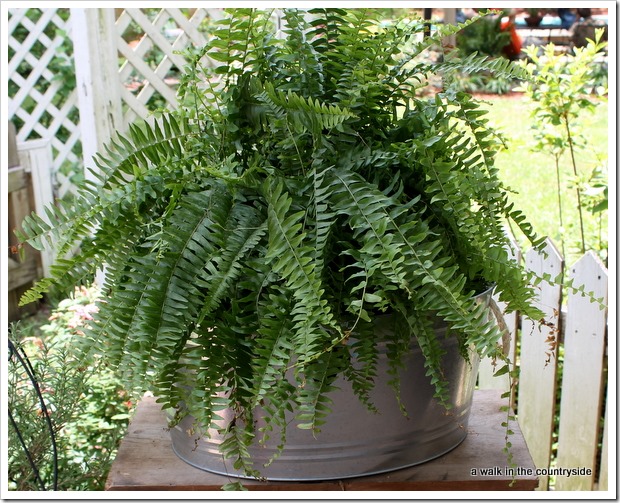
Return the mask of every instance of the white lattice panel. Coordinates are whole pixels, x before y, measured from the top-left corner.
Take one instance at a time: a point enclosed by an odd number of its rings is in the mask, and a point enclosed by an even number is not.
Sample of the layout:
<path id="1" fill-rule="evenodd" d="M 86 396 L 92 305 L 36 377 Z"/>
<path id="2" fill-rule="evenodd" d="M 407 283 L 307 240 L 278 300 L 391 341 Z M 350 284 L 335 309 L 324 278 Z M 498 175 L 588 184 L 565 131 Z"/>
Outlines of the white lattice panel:
<path id="1" fill-rule="evenodd" d="M 56 196 L 62 197 L 74 189 L 70 178 L 83 170 L 82 149 L 84 139 L 93 135 L 93 131 L 80 129 L 79 118 L 80 101 L 73 82 L 75 73 L 60 75 L 55 71 L 59 60 L 68 62 L 70 72 L 73 61 L 73 47 L 70 42 L 73 36 L 69 9 L 46 8 L 42 9 L 9 9 L 9 66 L 9 120 L 13 120 L 19 128 L 18 140 L 23 141 L 40 138 L 49 139 L 52 147 L 53 167 L 56 183 Z M 205 32 L 210 20 L 222 18 L 222 9 L 135 8 L 131 9 L 114 9 L 116 16 L 114 39 L 101 40 L 95 51 L 111 51 L 119 56 L 118 78 L 112 85 L 118 85 L 122 103 L 122 123 L 126 126 L 137 118 L 145 119 L 157 108 L 177 108 L 176 89 L 179 73 L 187 63 L 184 57 L 177 53 L 192 45 L 201 48 L 206 42 Z M 99 29 L 96 22 L 86 27 L 86 33 Z M 111 74 L 115 71 L 113 67 L 106 70 Z M 79 37 L 77 44 L 85 42 Z"/>
<path id="2" fill-rule="evenodd" d="M 57 196 L 62 197 L 73 188 L 69 178 L 75 171 L 80 169 L 81 159 L 80 131 L 78 126 L 79 116 L 75 89 L 68 87 L 63 79 L 58 77 L 50 68 L 56 57 L 70 57 L 70 54 L 62 54 L 63 43 L 66 36 L 70 36 L 71 28 L 70 20 L 65 21 L 59 14 L 61 9 L 50 8 L 48 9 L 9 9 L 9 34 L 8 41 L 10 58 L 8 64 L 9 88 L 8 117 L 18 126 L 18 140 L 23 141 L 41 138 L 51 140 L 53 163 L 53 169 L 57 185 Z"/>
<path id="3" fill-rule="evenodd" d="M 117 41 L 118 49 L 124 61 L 119 70 L 120 81 L 124 84 L 121 93 L 124 105 L 124 120 L 126 125 L 137 117 L 146 119 L 155 108 L 162 107 L 173 109 L 177 107 L 176 88 L 178 71 L 182 71 L 187 62 L 178 52 L 192 45 L 199 47 L 206 43 L 206 38 L 200 27 L 207 16 L 216 17 L 221 16 L 217 10 L 164 8 L 166 9 L 125 9 L 117 19 L 116 26 L 119 37 Z"/>

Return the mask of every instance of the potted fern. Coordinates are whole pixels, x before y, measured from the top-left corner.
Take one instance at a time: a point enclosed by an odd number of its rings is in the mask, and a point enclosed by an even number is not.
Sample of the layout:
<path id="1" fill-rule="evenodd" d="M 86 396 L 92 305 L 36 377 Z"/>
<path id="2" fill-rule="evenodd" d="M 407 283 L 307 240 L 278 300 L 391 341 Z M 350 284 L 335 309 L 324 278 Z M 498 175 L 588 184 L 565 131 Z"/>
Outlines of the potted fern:
<path id="1" fill-rule="evenodd" d="M 427 433 L 419 444 L 408 430 L 397 439 L 398 461 L 381 457 L 381 465 L 362 468 L 366 474 L 420 462 L 445 452 L 463 439 L 478 355 L 504 360 L 499 326 L 489 318 L 488 295 L 479 296 L 493 284 L 501 300 L 536 319 L 541 314 L 529 304 L 533 293 L 526 273 L 507 255 L 506 220 L 514 222 L 537 244 L 530 228 L 509 202 L 492 160 L 502 141 L 487 125 L 478 103 L 468 94 L 451 90 L 453 75 L 478 69 L 515 77 L 521 72 L 506 60 L 448 54 L 442 63 L 432 63 L 419 56 L 471 22 L 441 27 L 433 37 L 423 38 L 421 20 L 382 25 L 374 9 L 284 9 L 280 14 L 284 32 L 276 33 L 271 10 L 231 9 L 206 47 L 196 51 L 179 87 L 179 110 L 163 113 L 150 124 L 132 124 L 127 135 L 117 137 L 97 159 L 97 183 L 84 182 L 76 199 L 49 209 L 46 221 L 36 215 L 25 220 L 20 238 L 38 247 L 52 241 L 59 258 L 49 278 L 38 283 L 22 301 L 34 301 L 52 287 L 70 287 L 90 280 L 96 270 L 105 266 L 104 297 L 87 336 L 88 350 L 100 352 L 134 391 L 152 390 L 166 409 L 173 411 L 177 451 L 191 463 L 216 471 L 247 476 L 288 477 L 287 461 L 296 457 L 287 447 L 286 439 L 305 431 L 309 444 L 328 431 L 337 452 L 352 424 L 341 413 L 363 403 L 361 416 L 373 418 L 391 432 L 393 420 Z M 316 465 L 330 465 L 329 473 L 310 473 L 314 479 L 358 475 L 354 462 L 335 469 L 324 456 Z M 450 437 L 428 452 L 415 454 L 430 437 Z M 442 76 L 444 90 L 429 96 L 433 76 Z M 201 429 L 204 442 L 191 438 L 189 449 L 180 437 Z M 360 424 L 356 429 L 366 446 L 370 429 Z M 411 380 L 421 387 L 416 391 L 404 390 Z M 309 467 L 309 453 L 302 452 L 302 466 Z M 268 449 L 267 462 L 252 463 Z"/>

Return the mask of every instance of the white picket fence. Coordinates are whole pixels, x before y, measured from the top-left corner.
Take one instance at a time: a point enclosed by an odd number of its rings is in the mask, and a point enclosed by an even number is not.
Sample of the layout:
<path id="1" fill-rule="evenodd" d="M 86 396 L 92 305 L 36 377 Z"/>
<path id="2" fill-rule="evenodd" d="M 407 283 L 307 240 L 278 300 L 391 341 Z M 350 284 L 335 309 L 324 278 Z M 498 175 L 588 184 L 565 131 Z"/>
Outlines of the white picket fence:
<path id="1" fill-rule="evenodd" d="M 565 267 L 561 255 L 551 241 L 547 240 L 543 254 L 531 249 L 524 257 L 526 267 L 539 275 L 548 274 L 555 278 L 564 271 L 565 276 L 572 279 L 574 288 L 568 289 L 566 303 L 562 302 L 562 287 L 544 282 L 539 287 L 537 305 L 545 314 L 545 326 L 524 317 L 520 321 L 515 314 L 505 318 L 511 333 L 510 359 L 518 362 L 519 373 L 516 397 L 517 419 L 536 467 L 542 470 L 581 469 L 586 475 L 557 475 L 551 487 L 556 490 L 608 490 L 608 461 L 607 448 L 609 424 L 607 420 L 607 409 L 602 410 L 607 402 L 607 311 L 598 303 L 576 291 L 581 286 L 595 298 L 607 303 L 608 272 L 595 253 L 588 252 L 571 267 Z M 507 376 L 493 377 L 492 361 L 482 362 L 478 380 L 480 388 L 510 390 Z M 550 478 L 545 470 L 540 478 L 539 489 L 544 490 L 550 488 Z"/>

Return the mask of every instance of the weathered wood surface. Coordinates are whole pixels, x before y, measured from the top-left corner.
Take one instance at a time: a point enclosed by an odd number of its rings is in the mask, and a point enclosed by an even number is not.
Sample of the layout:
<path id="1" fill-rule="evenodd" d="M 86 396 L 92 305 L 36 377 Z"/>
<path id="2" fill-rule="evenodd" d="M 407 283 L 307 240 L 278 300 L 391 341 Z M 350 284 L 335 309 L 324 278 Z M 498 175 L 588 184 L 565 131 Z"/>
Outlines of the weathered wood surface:
<path id="1" fill-rule="evenodd" d="M 31 184 L 31 177 L 26 168 L 20 165 L 20 159 L 16 139 L 16 133 L 13 124 L 9 123 L 8 131 L 7 206 L 6 222 L 8 226 L 8 236 L 7 243 L 12 250 L 18 243 L 13 231 L 19 226 L 24 217 L 31 213 L 34 208 L 33 202 L 34 196 Z M 40 255 L 33 249 L 28 247 L 23 251 L 24 258 L 21 262 L 11 250 L 6 251 L 8 267 L 7 297 L 8 315 L 9 321 L 14 321 L 27 314 L 33 313 L 37 306 L 18 307 L 19 299 L 23 294 L 41 274 Z"/>
<path id="2" fill-rule="evenodd" d="M 8 163 L 7 168 L 11 168 L 15 167 L 19 165 L 19 158 L 17 153 L 16 144 L 16 132 L 14 124 L 10 121 L 8 124 Z"/>
<path id="3" fill-rule="evenodd" d="M 543 281 L 538 290 L 537 307 L 543 311 L 546 320 L 550 325 L 544 326 L 533 320 L 522 318 L 521 350 L 518 399 L 520 425 L 534 461 L 538 468 L 548 468 L 551 459 L 552 441 L 556 391 L 557 348 L 561 307 L 562 285 L 552 285 Z M 545 249 L 540 253 L 533 249 L 528 251 L 525 258 L 526 267 L 540 276 L 547 272 L 554 277 L 562 273 L 563 259 L 551 241 L 547 240 Z M 543 490 L 547 490 L 549 478 L 542 475 L 539 488 Z"/>
<path id="4" fill-rule="evenodd" d="M 52 205 L 54 201 L 54 196 L 52 170 L 53 161 L 50 141 L 41 139 L 17 143 L 20 164 L 28 174 L 29 182 L 28 192 L 29 196 L 28 214 L 33 211 L 40 215 L 45 215 L 45 208 Z M 54 254 L 51 249 L 47 248 L 39 253 L 42 269 L 39 276 L 49 276 L 51 266 L 54 261 Z M 20 215 L 19 219 L 15 221 L 16 227 L 20 225 L 25 215 Z"/>
<path id="5" fill-rule="evenodd" d="M 270 482 L 244 481 L 249 490 L 292 491 L 390 491 L 419 490 L 439 491 L 532 490 L 539 484 L 535 474 L 508 475 L 506 469 L 507 459 L 503 449 L 505 445 L 505 430 L 501 425 L 507 415 L 499 409 L 506 402 L 500 399 L 500 392 L 495 390 L 477 390 L 475 396 L 466 440 L 454 450 L 436 459 L 417 466 L 379 475 L 323 482 Z M 175 455 L 172 449 L 165 416 L 153 398 L 145 397 L 138 405 L 136 413 L 122 442 L 108 477 L 106 489 L 110 491 L 145 490 L 206 491 L 219 490 L 223 485 L 238 479 L 212 474 L 190 466 Z M 518 427 L 515 423 L 511 440 L 515 466 L 523 473 L 527 470 L 534 471 L 534 465 Z M 496 469 L 500 475 L 481 475 L 479 470 Z M 472 470 L 476 470 L 478 474 L 472 476 Z"/>

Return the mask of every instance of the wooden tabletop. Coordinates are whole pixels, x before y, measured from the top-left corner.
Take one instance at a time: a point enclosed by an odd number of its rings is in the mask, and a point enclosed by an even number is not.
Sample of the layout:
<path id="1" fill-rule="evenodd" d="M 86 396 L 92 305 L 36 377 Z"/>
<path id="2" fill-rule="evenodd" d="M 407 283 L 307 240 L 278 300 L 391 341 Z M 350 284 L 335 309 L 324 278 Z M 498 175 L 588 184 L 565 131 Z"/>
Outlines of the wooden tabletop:
<path id="1" fill-rule="evenodd" d="M 506 419 L 506 413 L 499 409 L 505 404 L 497 390 L 477 390 L 474 395 L 473 406 L 466 439 L 454 450 L 434 460 L 412 467 L 384 474 L 332 481 L 288 482 L 264 482 L 249 480 L 242 481 L 248 490 L 287 491 L 464 491 L 533 490 L 538 484 L 534 465 L 517 423 L 511 425 L 514 434 L 510 436 L 513 458 L 512 469 L 507 467 L 507 457 L 503 449 L 505 445 L 505 429 L 501 425 Z M 165 491 L 205 491 L 220 490 L 223 485 L 240 480 L 210 473 L 189 465 L 176 456 L 172 449 L 165 415 L 152 397 L 146 397 L 138 404 L 135 415 L 121 444 L 106 483 L 106 491 Z"/>

